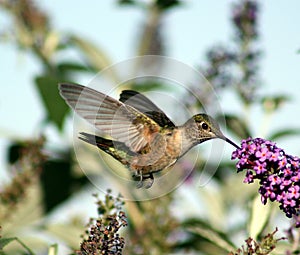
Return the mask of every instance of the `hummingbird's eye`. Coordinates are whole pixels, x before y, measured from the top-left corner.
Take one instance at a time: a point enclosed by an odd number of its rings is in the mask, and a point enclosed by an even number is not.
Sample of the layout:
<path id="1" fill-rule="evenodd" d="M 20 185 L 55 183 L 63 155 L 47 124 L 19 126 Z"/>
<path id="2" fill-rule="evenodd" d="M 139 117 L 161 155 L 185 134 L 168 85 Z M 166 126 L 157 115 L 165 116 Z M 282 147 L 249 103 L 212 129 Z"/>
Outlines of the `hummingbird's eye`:
<path id="1" fill-rule="evenodd" d="M 208 126 L 204 121 L 201 125 L 202 129 L 207 130 L 208 130 Z"/>

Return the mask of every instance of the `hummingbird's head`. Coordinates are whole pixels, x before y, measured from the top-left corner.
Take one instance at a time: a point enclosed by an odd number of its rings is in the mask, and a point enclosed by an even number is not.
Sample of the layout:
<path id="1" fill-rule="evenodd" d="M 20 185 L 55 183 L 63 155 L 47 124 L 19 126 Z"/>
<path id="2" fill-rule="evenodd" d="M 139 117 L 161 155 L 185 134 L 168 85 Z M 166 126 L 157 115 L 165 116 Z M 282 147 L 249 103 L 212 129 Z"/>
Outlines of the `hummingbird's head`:
<path id="1" fill-rule="evenodd" d="M 192 117 L 192 119 L 198 130 L 197 129 L 198 133 L 200 139 L 204 139 L 206 140 L 215 138 L 219 138 L 223 139 L 225 137 L 221 131 L 219 126 L 218 124 L 213 118 L 206 114 L 197 114 Z"/>
<path id="2" fill-rule="evenodd" d="M 197 114 L 192 117 L 186 124 L 187 124 L 187 128 L 194 139 L 199 143 L 212 139 L 219 138 L 229 143 L 234 146 L 234 147 L 239 148 L 236 144 L 224 136 L 217 122 L 213 118 L 206 114 Z"/>

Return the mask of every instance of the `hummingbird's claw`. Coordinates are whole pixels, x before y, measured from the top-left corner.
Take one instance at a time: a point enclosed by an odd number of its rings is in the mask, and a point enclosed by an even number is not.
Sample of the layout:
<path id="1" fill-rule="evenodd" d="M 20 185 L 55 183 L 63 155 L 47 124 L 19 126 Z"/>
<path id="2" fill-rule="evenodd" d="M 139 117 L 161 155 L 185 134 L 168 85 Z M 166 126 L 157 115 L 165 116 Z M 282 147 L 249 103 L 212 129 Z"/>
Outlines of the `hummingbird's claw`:
<path id="1" fill-rule="evenodd" d="M 147 180 L 145 185 L 145 189 L 147 189 L 151 188 L 154 182 L 154 178 L 152 173 L 150 173 L 148 177 L 147 175 L 146 181 Z"/>
<path id="2" fill-rule="evenodd" d="M 143 176 L 141 172 L 142 171 L 136 171 L 132 176 L 132 177 L 134 180 L 138 180 L 137 185 L 136 183 L 136 188 L 139 189 L 143 187 Z"/>
<path id="3" fill-rule="evenodd" d="M 143 175 L 143 174 L 137 171 L 133 176 L 133 178 L 137 178 L 138 177 L 139 179 L 137 183 L 136 188 L 139 189 L 143 187 L 146 189 L 148 189 L 152 186 L 154 182 L 154 178 L 152 173 L 146 174 L 148 175 Z"/>
<path id="4" fill-rule="evenodd" d="M 136 185 L 137 190 L 138 189 L 142 188 L 144 183 L 143 184 L 143 180 L 142 180 L 138 181 L 138 183 Z"/>

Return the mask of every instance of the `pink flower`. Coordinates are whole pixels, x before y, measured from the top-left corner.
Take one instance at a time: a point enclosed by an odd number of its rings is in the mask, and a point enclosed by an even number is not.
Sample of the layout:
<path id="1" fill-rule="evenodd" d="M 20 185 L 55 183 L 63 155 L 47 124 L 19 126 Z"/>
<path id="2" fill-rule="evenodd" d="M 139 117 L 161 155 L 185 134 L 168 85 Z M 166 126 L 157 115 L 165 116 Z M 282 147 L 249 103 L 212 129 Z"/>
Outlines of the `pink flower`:
<path id="1" fill-rule="evenodd" d="M 258 179 L 260 186 L 258 191 L 261 195 L 261 200 L 263 204 L 266 204 L 269 199 L 271 202 L 276 201 L 280 204 L 280 208 L 286 215 L 288 217 L 296 216 L 299 221 L 297 221 L 296 226 L 300 227 L 300 158 L 286 154 L 283 149 L 277 147 L 275 143 L 261 138 L 249 138 L 242 141 L 241 148 L 232 153 L 232 159 L 238 159 L 236 166 L 238 172 L 245 170 L 247 175 L 244 179 L 244 183 L 253 183 L 255 179 Z"/>

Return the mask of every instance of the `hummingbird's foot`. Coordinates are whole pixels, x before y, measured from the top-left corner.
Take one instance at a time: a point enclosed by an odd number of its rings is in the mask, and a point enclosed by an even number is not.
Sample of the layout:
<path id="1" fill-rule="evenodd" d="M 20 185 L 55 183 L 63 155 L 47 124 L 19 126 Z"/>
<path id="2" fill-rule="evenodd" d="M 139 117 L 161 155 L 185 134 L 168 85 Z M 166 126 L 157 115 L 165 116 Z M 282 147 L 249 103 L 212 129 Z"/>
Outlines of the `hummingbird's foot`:
<path id="1" fill-rule="evenodd" d="M 138 171 L 132 176 L 135 180 L 136 179 L 138 178 L 138 182 L 136 186 L 137 189 L 139 189 L 143 187 L 146 189 L 148 189 L 153 185 L 154 179 L 153 175 L 152 173 L 145 175 L 144 175 L 140 172 Z"/>
<path id="2" fill-rule="evenodd" d="M 142 179 L 141 180 L 137 182 L 136 187 L 138 189 L 142 188 L 144 184 L 144 183 Z"/>
<path id="3" fill-rule="evenodd" d="M 154 178 L 152 173 L 150 173 L 145 179 L 144 181 L 145 185 L 145 189 L 147 189 L 151 188 L 154 182 Z"/>
<path id="4" fill-rule="evenodd" d="M 132 178 L 136 181 L 138 181 L 136 187 L 138 189 L 142 188 L 143 186 L 143 176 L 141 172 L 142 171 L 136 171 L 132 176 Z"/>

